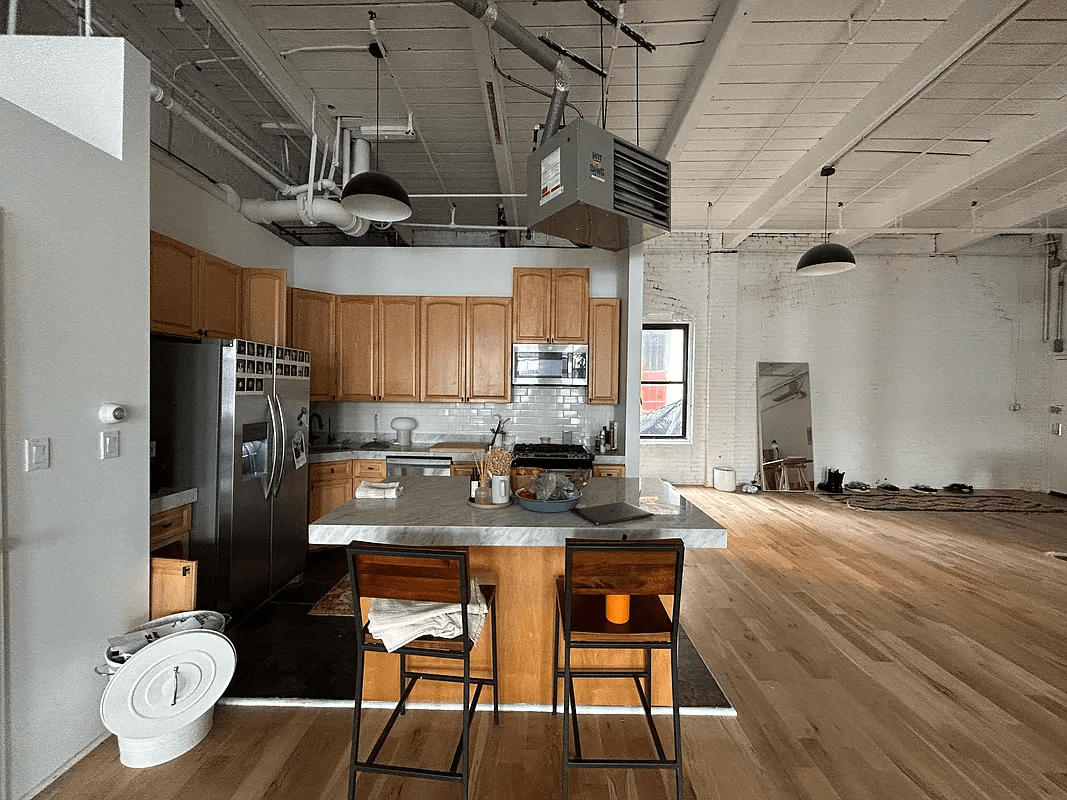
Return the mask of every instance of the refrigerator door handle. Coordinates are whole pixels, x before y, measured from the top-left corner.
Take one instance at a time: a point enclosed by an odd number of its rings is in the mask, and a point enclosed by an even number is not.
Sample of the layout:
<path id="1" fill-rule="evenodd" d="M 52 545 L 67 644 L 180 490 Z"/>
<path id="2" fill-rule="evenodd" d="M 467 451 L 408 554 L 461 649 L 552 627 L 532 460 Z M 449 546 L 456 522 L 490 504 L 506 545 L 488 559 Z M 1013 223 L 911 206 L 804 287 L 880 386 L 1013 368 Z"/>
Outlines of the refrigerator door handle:
<path id="1" fill-rule="evenodd" d="M 281 441 L 279 435 L 279 416 L 276 412 L 273 395 L 268 394 L 266 397 L 270 414 L 270 435 L 269 439 L 271 451 L 270 456 L 270 467 L 269 480 L 264 492 L 264 498 L 269 500 L 273 491 L 280 482 L 280 475 L 275 476 L 279 469 L 279 457 L 281 446 Z"/>
<path id="2" fill-rule="evenodd" d="M 283 481 L 284 469 L 286 458 L 285 448 L 288 441 L 288 434 L 281 402 L 276 393 L 273 398 L 277 414 L 278 426 L 279 433 L 278 438 L 277 459 L 278 465 L 277 480 L 274 485 L 273 493 L 275 498 L 278 496 Z"/>

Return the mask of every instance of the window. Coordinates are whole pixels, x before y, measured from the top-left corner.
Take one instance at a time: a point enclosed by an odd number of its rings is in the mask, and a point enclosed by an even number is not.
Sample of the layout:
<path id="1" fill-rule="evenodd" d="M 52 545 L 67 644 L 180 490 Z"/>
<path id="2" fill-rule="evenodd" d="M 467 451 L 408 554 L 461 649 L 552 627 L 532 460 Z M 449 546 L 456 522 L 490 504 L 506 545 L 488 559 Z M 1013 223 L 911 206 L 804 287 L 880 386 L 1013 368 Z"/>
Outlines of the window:
<path id="1" fill-rule="evenodd" d="M 641 411 L 640 433 L 642 440 L 675 440 L 688 438 L 688 400 L 689 326 L 685 324 L 644 324 L 642 334 Z"/>

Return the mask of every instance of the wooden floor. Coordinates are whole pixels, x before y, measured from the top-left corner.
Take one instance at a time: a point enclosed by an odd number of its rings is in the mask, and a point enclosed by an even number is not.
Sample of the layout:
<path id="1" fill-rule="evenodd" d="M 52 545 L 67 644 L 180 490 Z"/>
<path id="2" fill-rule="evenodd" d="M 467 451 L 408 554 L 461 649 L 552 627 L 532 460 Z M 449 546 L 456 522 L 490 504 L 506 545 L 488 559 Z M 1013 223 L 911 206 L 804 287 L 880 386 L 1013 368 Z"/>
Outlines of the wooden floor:
<path id="1" fill-rule="evenodd" d="M 727 551 L 688 551 L 682 622 L 738 710 L 738 718 L 683 718 L 687 798 L 861 800 L 1067 798 L 1067 562 L 1045 555 L 1046 550 L 1067 551 L 1067 514 L 888 513 L 855 511 L 803 494 L 728 495 L 702 487 L 682 490 L 731 531 Z M 350 714 L 343 710 L 219 708 L 210 738 L 177 761 L 139 772 L 121 767 L 112 737 L 38 797 L 71 800 L 343 798 L 346 789 Z M 547 799 L 559 795 L 560 720 L 548 714 L 504 714 L 498 729 L 481 713 L 475 725 L 471 798 Z M 636 798 L 674 797 L 667 773 L 572 772 L 572 798 Z M 446 735 L 455 729 L 440 712 L 412 712 L 403 723 L 410 738 L 393 749 L 422 763 L 446 760 Z M 586 728 L 585 748 L 645 745 L 638 717 L 599 717 Z M 358 794 L 363 798 L 458 798 L 458 787 L 419 781 L 367 779 Z"/>

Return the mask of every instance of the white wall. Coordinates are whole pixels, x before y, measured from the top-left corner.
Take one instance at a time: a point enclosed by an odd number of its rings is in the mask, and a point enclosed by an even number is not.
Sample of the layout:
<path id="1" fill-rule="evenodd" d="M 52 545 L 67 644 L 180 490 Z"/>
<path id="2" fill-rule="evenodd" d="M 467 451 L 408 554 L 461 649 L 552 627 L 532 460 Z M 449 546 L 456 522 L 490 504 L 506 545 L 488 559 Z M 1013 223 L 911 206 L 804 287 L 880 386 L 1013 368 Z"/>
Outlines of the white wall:
<path id="1" fill-rule="evenodd" d="M 101 663 L 108 638 L 145 621 L 148 613 L 148 357 L 148 62 L 120 39 L 43 38 L 12 58 L 11 37 L 0 36 L 0 73 L 14 70 L 22 81 L 46 91 L 58 66 L 64 79 L 78 84 L 76 118 L 88 108 L 97 115 L 96 94 L 123 94 L 121 119 L 105 120 L 121 132 L 121 160 L 60 129 L 62 114 L 48 122 L 0 98 L 4 145 L 0 151 L 2 304 L 4 676 L 3 745 L 7 762 L 3 790 L 7 799 L 28 796 L 54 773 L 100 739 L 99 702 L 103 684 L 92 668 Z M 132 415 L 121 424 L 120 458 L 100 461 L 98 409 L 105 400 L 126 404 Z M 51 469 L 23 472 L 23 440 L 30 437 L 51 438 Z M 81 58 L 86 47 L 93 49 L 94 59 Z"/>
<path id="2" fill-rule="evenodd" d="M 675 480 L 710 480 L 712 468 L 720 463 L 737 467 L 739 482 L 753 476 L 757 462 L 755 366 L 760 360 L 810 363 L 815 473 L 820 480 L 828 467 L 844 470 L 846 481 L 944 484 L 959 481 L 981 487 L 1043 489 L 1046 445 L 1044 403 L 1047 396 L 1047 358 L 1041 337 L 1043 252 L 1024 237 L 1001 238 L 960 256 L 937 256 L 928 251 L 929 240 L 900 241 L 914 252 L 892 255 L 860 250 L 855 271 L 813 279 L 795 274 L 796 259 L 812 242 L 799 237 L 749 239 L 739 253 L 719 253 L 693 235 L 676 237 L 673 249 L 663 245 L 647 258 L 645 308 L 695 317 L 695 324 L 706 328 L 709 371 L 702 375 L 698 361 L 695 400 L 706 409 L 693 446 L 642 446 L 642 471 Z M 686 301 L 687 293 L 699 294 L 701 273 L 708 276 L 706 312 Z M 1009 410 L 1017 395 L 1021 411 Z"/>
<path id="3" fill-rule="evenodd" d="M 293 247 L 265 229 L 251 222 L 224 203 L 190 183 L 153 157 L 151 164 L 151 229 L 240 266 L 250 268 L 287 269 L 292 284 Z"/>

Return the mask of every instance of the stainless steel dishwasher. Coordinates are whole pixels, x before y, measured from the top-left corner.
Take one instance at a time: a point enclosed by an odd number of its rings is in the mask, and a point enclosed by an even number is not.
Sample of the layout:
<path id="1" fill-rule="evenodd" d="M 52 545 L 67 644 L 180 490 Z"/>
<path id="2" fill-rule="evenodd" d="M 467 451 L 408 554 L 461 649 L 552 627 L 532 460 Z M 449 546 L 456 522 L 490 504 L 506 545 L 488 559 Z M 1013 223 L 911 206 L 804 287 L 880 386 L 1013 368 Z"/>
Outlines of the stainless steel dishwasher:
<path id="1" fill-rule="evenodd" d="M 386 456 L 386 474 L 390 477 L 396 476 L 413 475 L 450 476 L 452 459 L 448 457 L 412 454 L 400 456 Z"/>

